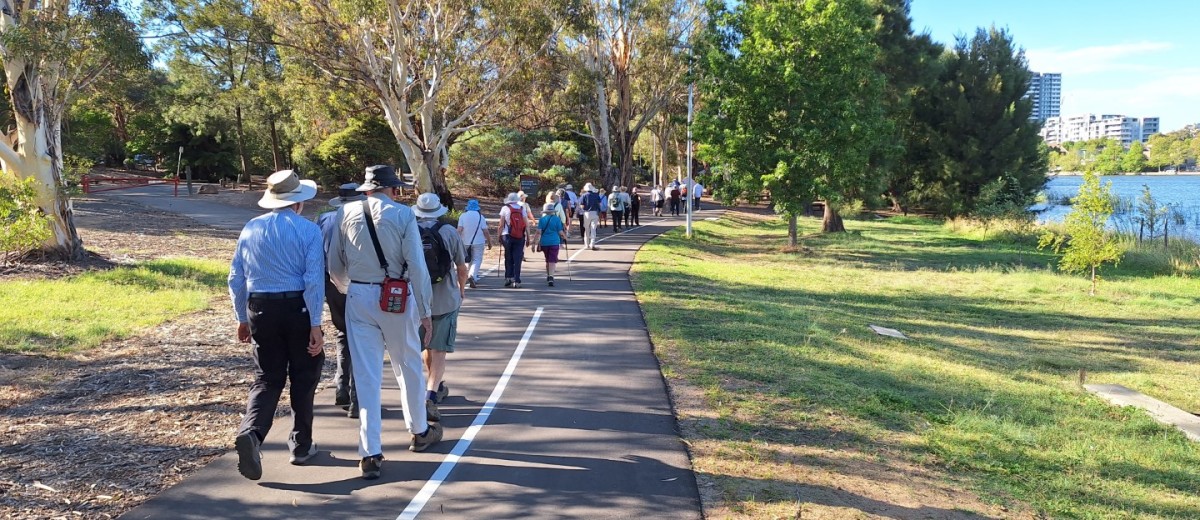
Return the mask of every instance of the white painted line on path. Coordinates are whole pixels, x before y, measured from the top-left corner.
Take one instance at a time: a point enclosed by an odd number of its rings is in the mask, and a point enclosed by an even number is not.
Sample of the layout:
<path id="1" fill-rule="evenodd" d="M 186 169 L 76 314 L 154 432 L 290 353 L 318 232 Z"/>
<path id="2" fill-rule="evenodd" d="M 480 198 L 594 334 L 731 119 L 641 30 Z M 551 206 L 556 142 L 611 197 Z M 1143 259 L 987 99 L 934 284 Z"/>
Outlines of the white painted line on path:
<path id="1" fill-rule="evenodd" d="M 397 520 L 412 520 L 419 514 L 465 453 L 490 416 L 493 410 L 503 394 L 523 354 L 543 311 L 543 307 L 538 306 L 518 346 L 493 391 L 473 422 L 435 472 L 409 504 L 397 518 Z"/>

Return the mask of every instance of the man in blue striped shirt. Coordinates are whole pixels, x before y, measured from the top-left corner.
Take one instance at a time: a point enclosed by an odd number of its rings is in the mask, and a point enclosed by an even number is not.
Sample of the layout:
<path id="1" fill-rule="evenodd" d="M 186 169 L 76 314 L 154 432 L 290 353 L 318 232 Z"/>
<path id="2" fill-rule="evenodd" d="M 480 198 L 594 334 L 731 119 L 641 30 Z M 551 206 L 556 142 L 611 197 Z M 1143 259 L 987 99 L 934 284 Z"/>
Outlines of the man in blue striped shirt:
<path id="1" fill-rule="evenodd" d="M 240 235 L 231 265 L 228 283 L 235 313 L 238 320 L 237 336 L 240 342 L 253 342 L 252 353 L 256 368 L 256 377 L 251 387 L 247 408 L 235 444 L 239 458 L 238 471 L 248 479 L 258 480 L 262 474 L 260 446 L 270 429 L 282 391 L 289 378 L 293 426 L 288 442 L 292 464 L 303 465 L 318 452 L 312 438 L 313 402 L 324 361 L 321 307 L 324 297 L 324 243 L 318 226 L 300 215 L 304 202 L 316 194 L 314 181 L 301 181 L 292 170 L 273 173 L 267 180 L 268 187 L 258 204 L 273 211 L 248 221 Z"/>

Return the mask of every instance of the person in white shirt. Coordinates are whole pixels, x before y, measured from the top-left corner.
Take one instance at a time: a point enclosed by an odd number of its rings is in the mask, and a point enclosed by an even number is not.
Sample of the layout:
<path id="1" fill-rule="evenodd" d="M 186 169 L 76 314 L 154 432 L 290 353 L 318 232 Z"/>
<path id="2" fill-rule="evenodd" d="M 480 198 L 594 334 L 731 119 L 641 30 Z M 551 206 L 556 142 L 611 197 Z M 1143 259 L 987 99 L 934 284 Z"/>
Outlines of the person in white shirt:
<path id="1" fill-rule="evenodd" d="M 651 200 L 653 207 L 653 214 L 657 217 L 661 217 L 665 198 L 661 186 L 655 185 L 651 192 Z"/>
<path id="2" fill-rule="evenodd" d="M 697 182 L 694 186 L 693 193 L 692 192 L 693 197 L 694 205 L 693 209 L 697 211 L 701 210 L 700 203 L 705 189 L 703 185 Z"/>
<path id="3" fill-rule="evenodd" d="M 467 204 L 465 211 L 459 217 L 457 229 L 466 248 L 468 269 L 467 286 L 471 288 L 476 288 L 483 259 L 485 243 L 487 251 L 493 248 L 493 242 L 486 219 L 482 214 L 478 200 L 472 198 Z"/>

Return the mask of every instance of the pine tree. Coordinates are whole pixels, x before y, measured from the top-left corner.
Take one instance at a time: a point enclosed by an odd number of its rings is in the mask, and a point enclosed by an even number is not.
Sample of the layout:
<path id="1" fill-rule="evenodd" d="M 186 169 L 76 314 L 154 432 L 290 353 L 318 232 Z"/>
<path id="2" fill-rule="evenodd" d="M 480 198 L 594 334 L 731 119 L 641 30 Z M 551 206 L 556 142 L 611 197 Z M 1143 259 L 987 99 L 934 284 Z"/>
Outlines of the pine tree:
<path id="1" fill-rule="evenodd" d="M 944 67 L 938 87 L 921 96 L 915 103 L 915 117 L 929 129 L 928 137 L 914 153 L 925 156 L 929 161 L 914 179 L 913 198 L 927 208 L 943 214 L 961 214 L 974 212 L 982 188 L 1003 179 L 1016 193 L 1030 201 L 1045 183 L 1048 160 L 1045 150 L 1040 148 L 1039 124 L 1029 119 L 1032 111 L 1031 101 L 1024 99 L 1031 77 L 1023 52 L 1015 48 L 1012 38 L 1004 31 L 994 28 L 978 29 L 973 38 L 960 37 L 952 51 L 942 57 Z"/>

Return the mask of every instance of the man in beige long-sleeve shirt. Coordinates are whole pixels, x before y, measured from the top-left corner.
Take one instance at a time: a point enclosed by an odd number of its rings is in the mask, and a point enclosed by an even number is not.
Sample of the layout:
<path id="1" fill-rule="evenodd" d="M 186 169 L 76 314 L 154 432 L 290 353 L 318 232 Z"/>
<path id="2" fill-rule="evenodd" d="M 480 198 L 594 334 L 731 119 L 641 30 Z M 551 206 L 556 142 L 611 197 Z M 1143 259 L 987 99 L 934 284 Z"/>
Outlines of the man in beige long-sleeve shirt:
<path id="1" fill-rule="evenodd" d="M 381 396 L 383 353 L 387 350 L 403 395 L 405 424 L 412 435 L 410 450 L 421 451 L 442 439 L 442 427 L 436 421 L 441 418 L 437 406 L 426 399 L 426 385 L 418 327 L 425 329 L 425 337 L 431 337 L 431 285 L 415 216 L 409 207 L 392 201 L 402 183 L 389 165 L 368 167 L 365 181 L 358 190 L 368 192 L 367 200 L 344 205 L 339 210 L 337 228 L 331 240 L 327 263 L 331 281 L 347 295 L 346 316 L 355 386 L 360 408 L 360 468 L 365 479 L 379 478 L 383 458 L 381 442 Z M 386 273 L 387 277 L 408 279 L 411 292 L 404 313 L 385 312 L 380 305 L 380 290 Z M 382 267 L 366 222 L 368 215 L 374 224 L 387 267 Z"/>

